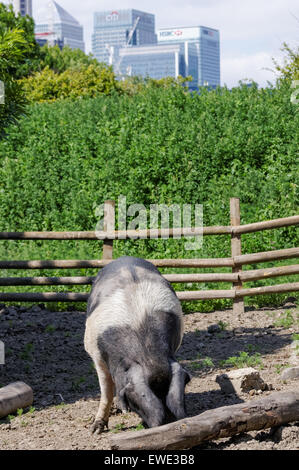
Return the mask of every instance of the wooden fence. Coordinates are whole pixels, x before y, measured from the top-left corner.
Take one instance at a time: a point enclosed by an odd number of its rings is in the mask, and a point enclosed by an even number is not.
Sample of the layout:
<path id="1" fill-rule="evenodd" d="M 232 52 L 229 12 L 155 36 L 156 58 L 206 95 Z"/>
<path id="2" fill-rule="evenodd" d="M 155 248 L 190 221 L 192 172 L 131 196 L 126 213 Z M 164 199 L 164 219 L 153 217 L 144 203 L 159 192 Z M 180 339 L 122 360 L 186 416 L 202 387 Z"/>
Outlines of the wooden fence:
<path id="1" fill-rule="evenodd" d="M 165 278 L 174 283 L 226 282 L 232 284 L 231 289 L 221 290 L 217 289 L 188 291 L 177 291 L 180 300 L 197 300 L 223 298 L 233 298 L 233 308 L 235 313 L 244 313 L 244 297 L 263 294 L 291 292 L 299 290 L 299 282 L 290 283 L 259 287 L 245 288 L 243 283 L 250 281 L 295 274 L 299 274 L 299 264 L 243 271 L 241 266 L 271 261 L 299 258 L 299 248 L 282 249 L 250 254 L 241 254 L 241 235 L 247 233 L 290 226 L 299 224 L 299 215 L 290 217 L 242 225 L 240 221 L 240 204 L 238 198 L 230 198 L 230 226 L 218 226 L 189 229 L 184 229 L 183 237 L 193 237 L 197 235 L 228 235 L 231 239 L 231 256 L 227 258 L 187 259 L 155 259 L 148 260 L 158 267 L 183 268 L 207 268 L 228 267 L 232 268 L 232 273 L 220 273 L 164 274 Z M 181 229 L 168 229 L 118 231 L 114 231 L 114 201 L 105 201 L 105 207 L 104 228 L 103 232 L 0 232 L 0 240 L 103 240 L 103 254 L 101 260 L 44 260 L 22 261 L 0 261 L 0 269 L 49 269 L 100 268 L 111 262 L 113 255 L 113 240 L 135 238 L 141 239 L 174 237 L 181 234 Z M 65 285 L 85 285 L 92 284 L 94 277 L 90 276 L 74 276 L 68 277 L 0 277 L 0 286 Z M 87 301 L 88 293 L 45 292 L 33 293 L 0 293 L 0 301 L 28 301 L 32 302 L 53 301 Z"/>

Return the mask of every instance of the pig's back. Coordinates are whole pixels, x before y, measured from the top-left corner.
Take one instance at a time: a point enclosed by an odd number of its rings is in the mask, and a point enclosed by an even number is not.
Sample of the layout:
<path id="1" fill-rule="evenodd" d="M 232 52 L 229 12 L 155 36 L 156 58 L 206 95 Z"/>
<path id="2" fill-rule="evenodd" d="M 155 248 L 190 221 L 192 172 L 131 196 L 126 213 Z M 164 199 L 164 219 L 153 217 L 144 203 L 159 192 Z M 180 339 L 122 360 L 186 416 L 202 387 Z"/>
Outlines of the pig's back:
<path id="1" fill-rule="evenodd" d="M 160 273 L 157 268 L 150 263 L 140 258 L 128 257 L 122 257 L 110 263 L 100 271 L 94 282 L 89 299 L 87 309 L 88 321 L 92 321 L 93 327 L 97 332 L 97 334 L 102 334 L 107 328 L 123 326 L 127 326 L 135 330 L 137 330 L 148 321 L 151 321 L 149 317 L 159 315 L 159 312 L 167 312 L 176 317 L 182 331 L 182 312 L 181 305 L 171 285 Z"/>

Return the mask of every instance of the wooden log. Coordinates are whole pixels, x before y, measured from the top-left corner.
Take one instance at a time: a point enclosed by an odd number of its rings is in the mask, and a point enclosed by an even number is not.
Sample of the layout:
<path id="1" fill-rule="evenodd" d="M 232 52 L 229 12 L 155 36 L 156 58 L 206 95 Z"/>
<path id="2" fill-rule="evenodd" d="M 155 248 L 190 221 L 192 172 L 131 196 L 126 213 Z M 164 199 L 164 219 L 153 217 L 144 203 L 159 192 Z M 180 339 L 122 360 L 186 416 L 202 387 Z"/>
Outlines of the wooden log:
<path id="1" fill-rule="evenodd" d="M 267 294 L 290 292 L 294 292 L 299 290 L 299 282 L 295 283 L 292 283 L 261 287 L 236 290 L 234 289 L 220 290 L 214 290 L 182 291 L 176 291 L 178 298 L 183 301 L 192 300 L 203 300 L 225 298 L 231 298 Z M 88 299 L 89 293 L 78 293 L 62 292 L 58 293 L 54 292 L 18 293 L 13 292 L 9 293 L 0 293 L 0 301 L 6 302 L 11 301 L 34 302 L 41 302 L 60 301 L 64 302 L 68 301 L 77 302 L 86 302 Z"/>
<path id="2" fill-rule="evenodd" d="M 231 255 L 234 260 L 236 256 L 241 255 L 241 235 L 233 233 L 233 227 L 240 225 L 240 202 L 239 198 L 230 198 L 230 220 L 232 228 L 231 241 Z M 236 315 L 244 314 L 244 299 L 240 297 L 235 297 L 233 303 L 233 314 Z M 233 289 L 237 290 L 242 289 L 242 282 L 238 276 L 238 280 L 233 282 Z M 242 265 L 237 265 L 232 268 L 232 272 L 239 275 L 242 270 Z"/>
<path id="3" fill-rule="evenodd" d="M 91 284 L 95 278 L 94 276 L 81 276 L 79 277 L 73 276 L 69 277 L 10 277 L 0 278 L 0 286 L 14 286 L 37 285 L 87 285 Z"/>
<path id="4" fill-rule="evenodd" d="M 59 232 L 51 231 L 26 231 L 24 232 L 0 232 L 0 239 L 5 240 L 96 240 L 100 239 L 96 236 L 96 231 L 63 231 Z"/>
<path id="5" fill-rule="evenodd" d="M 293 264 L 295 265 L 283 266 L 275 267 L 262 269 L 243 271 L 239 273 L 240 279 L 244 282 L 269 278 L 283 276 L 288 275 L 299 274 L 299 264 Z"/>
<path id="6" fill-rule="evenodd" d="M 0 418 L 4 417 L 8 415 L 17 411 L 17 409 L 29 407 L 33 402 L 33 393 L 32 389 L 28 385 L 23 382 L 19 381 L 10 384 L 4 387 L 0 388 Z"/>
<path id="7" fill-rule="evenodd" d="M 291 217 L 275 219 L 271 220 L 248 224 L 240 225 L 232 228 L 232 232 L 235 234 L 241 234 L 254 232 L 283 227 L 285 227 L 299 224 L 299 215 L 291 216 Z"/>
<path id="8" fill-rule="evenodd" d="M 157 267 L 180 267 L 185 268 L 190 267 L 194 268 L 217 267 L 232 267 L 234 264 L 232 258 L 210 258 L 206 259 L 200 258 L 196 258 L 194 259 L 149 259 L 149 261 Z"/>
<path id="9" fill-rule="evenodd" d="M 242 271 L 239 273 L 204 273 L 176 274 L 166 274 L 162 275 L 171 283 L 186 283 L 215 282 L 227 282 L 229 283 L 237 281 L 239 277 L 244 282 L 282 276 L 295 274 L 299 274 L 299 266 L 297 263 L 296 265 L 284 266 L 254 270 Z M 95 277 L 93 276 L 72 276 L 68 277 L 0 277 L 0 286 L 11 286 L 34 285 L 91 285 Z"/>
<path id="10" fill-rule="evenodd" d="M 14 286 L 37 285 L 91 285 L 96 276 L 71 276 L 69 277 L 0 277 L 0 286 Z M 217 282 L 228 282 L 230 283 L 238 279 L 237 274 L 225 273 L 215 273 L 199 274 L 166 274 L 162 275 L 171 283 L 182 283 Z"/>
<path id="11" fill-rule="evenodd" d="M 0 269 L 55 269 L 59 268 L 64 269 L 87 268 L 100 268 L 111 262 L 111 260 L 32 260 L 28 261 L 18 260 L 12 260 L 10 261 L 0 261 Z"/>
<path id="12" fill-rule="evenodd" d="M 204 300 L 224 298 L 235 298 L 235 292 L 233 289 L 221 290 L 215 290 L 209 289 L 211 290 L 193 291 L 176 291 L 176 293 L 177 297 L 181 300 Z"/>
<path id="13" fill-rule="evenodd" d="M 0 261 L 0 269 L 55 269 L 59 268 L 64 269 L 87 268 L 100 268 L 110 263 L 113 260 L 103 259 L 101 260 L 28 260 L 24 261 L 22 260 Z M 232 258 L 210 258 L 206 259 L 149 259 L 147 260 L 157 267 L 184 268 L 190 267 L 194 268 L 215 267 L 232 267 L 234 264 Z"/>
<path id="14" fill-rule="evenodd" d="M 26 302 L 69 302 L 67 301 L 76 302 L 86 302 L 88 299 L 89 293 L 61 292 L 60 293 L 54 292 L 27 292 L 23 293 L 15 292 L 4 293 L 0 292 L 0 301 L 5 302 L 11 301 Z M 200 300 L 224 298 L 234 298 L 235 294 L 234 290 L 214 290 L 193 291 L 177 291 L 176 294 L 180 300 Z"/>
<path id="15" fill-rule="evenodd" d="M 273 250 L 269 251 L 243 255 L 238 256 L 234 256 L 233 260 L 235 264 L 241 264 L 239 265 L 249 264 L 253 264 L 263 262 L 271 261 L 275 260 L 275 261 L 284 259 L 299 258 L 299 247 L 285 249 L 277 250 Z"/>
<path id="16" fill-rule="evenodd" d="M 238 280 L 238 274 L 228 273 L 194 273 L 196 274 L 190 273 L 192 274 L 166 274 L 162 275 L 170 282 L 173 283 L 185 283 L 214 282 L 228 282 L 230 283 Z"/>
<path id="17" fill-rule="evenodd" d="M 115 230 L 107 232 L 105 231 L 37 231 L 11 232 L 0 232 L 0 239 L 11 240 L 94 240 L 117 239 L 127 239 L 136 238 L 140 239 L 176 237 L 180 235 L 186 237 L 191 237 L 197 234 L 210 235 L 237 234 L 255 232 L 270 229 L 290 226 L 299 224 L 299 215 L 289 217 L 254 223 L 234 226 L 214 226 L 187 228 L 189 227 L 182 228 L 131 230 Z"/>
<path id="18" fill-rule="evenodd" d="M 274 285 L 270 286 L 264 286 L 252 288 L 244 288 L 236 291 L 236 296 L 240 297 L 267 294 L 279 293 L 290 292 L 294 292 L 299 290 L 299 282 L 293 282 L 295 283 L 290 283 Z"/>
<path id="19" fill-rule="evenodd" d="M 162 229 L 122 230 L 94 231 L 68 231 L 60 232 L 38 231 L 32 232 L 28 231 L 24 232 L 0 232 L 0 239 L 5 240 L 91 240 L 140 239 L 149 239 L 181 237 L 192 237 L 198 235 L 223 235 L 231 233 L 231 226 L 208 226 L 206 227 L 197 227 L 191 228 L 189 227 Z"/>
<path id="20" fill-rule="evenodd" d="M 30 292 L 20 293 L 16 292 L 4 293 L 0 292 L 0 300 L 4 302 L 14 301 L 21 302 L 65 302 L 69 301 L 76 302 L 86 302 L 88 299 L 89 293 L 78 293 L 62 292 L 58 293 L 54 292 Z"/>
<path id="21" fill-rule="evenodd" d="M 109 437 L 111 449 L 116 450 L 178 450 L 189 449 L 200 444 L 205 441 L 233 436 L 242 432 L 256 431 L 286 424 L 299 419 L 299 391 L 290 392 L 276 392 L 260 399 L 230 406 L 226 406 L 206 411 L 194 417 L 182 419 L 172 423 L 136 432 L 127 432 Z"/>

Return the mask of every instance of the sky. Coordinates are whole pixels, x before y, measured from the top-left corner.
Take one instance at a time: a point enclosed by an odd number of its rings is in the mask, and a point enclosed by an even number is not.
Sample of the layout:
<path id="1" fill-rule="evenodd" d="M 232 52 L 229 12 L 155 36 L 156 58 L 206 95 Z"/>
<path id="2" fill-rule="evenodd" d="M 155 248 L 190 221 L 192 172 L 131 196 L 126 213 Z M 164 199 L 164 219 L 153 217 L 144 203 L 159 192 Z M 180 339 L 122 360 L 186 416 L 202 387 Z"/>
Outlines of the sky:
<path id="1" fill-rule="evenodd" d="M 84 38 L 87 52 L 91 52 L 91 36 L 93 28 L 93 13 L 96 11 L 132 8 L 155 14 L 156 20 L 156 28 L 168 27 L 203 26 L 219 29 L 220 33 L 221 69 L 221 85 L 226 85 L 231 88 L 238 85 L 239 80 L 247 79 L 256 81 L 261 86 L 267 86 L 268 81 L 274 83 L 276 76 L 273 70 L 273 57 L 282 64 L 284 54 L 281 50 L 282 43 L 287 42 L 292 48 L 299 47 L 299 0 L 153 0 L 55 0 L 59 4 L 76 18 L 84 26 Z M 33 0 L 33 17 L 38 23 L 38 11 L 49 0 Z"/>

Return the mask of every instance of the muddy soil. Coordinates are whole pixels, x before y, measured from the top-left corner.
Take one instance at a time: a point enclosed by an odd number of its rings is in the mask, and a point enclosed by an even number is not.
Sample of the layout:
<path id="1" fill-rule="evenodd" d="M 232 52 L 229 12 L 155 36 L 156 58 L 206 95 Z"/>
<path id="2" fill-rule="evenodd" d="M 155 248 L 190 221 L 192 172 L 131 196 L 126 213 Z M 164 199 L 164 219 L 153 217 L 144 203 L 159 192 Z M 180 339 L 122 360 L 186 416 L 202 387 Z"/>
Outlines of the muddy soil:
<path id="1" fill-rule="evenodd" d="M 90 434 L 90 427 L 98 406 L 100 394 L 96 373 L 92 363 L 83 346 L 85 312 L 72 311 L 64 312 L 52 312 L 42 305 L 16 307 L 0 305 L 0 338 L 5 344 L 5 364 L 0 366 L 0 387 L 15 381 L 23 381 L 32 387 L 35 396 L 32 407 L 0 420 L 0 449 L 99 449 L 110 449 L 108 437 L 113 433 L 133 432 L 141 427 L 141 419 L 134 413 L 119 414 L 114 408 L 109 423 L 109 430 L 99 436 Z M 281 372 L 294 362 L 293 346 L 299 332 L 299 310 L 292 301 L 277 309 L 246 310 L 243 316 L 235 316 L 231 310 L 188 314 L 184 316 L 185 332 L 182 344 L 177 354 L 178 359 L 193 376 L 186 388 L 186 404 L 188 416 L 193 416 L 212 408 L 239 403 L 270 394 L 271 390 L 228 395 L 224 394 L 215 380 L 215 376 L 237 367 L 255 366 L 272 391 L 288 391 L 298 389 L 298 379 L 282 380 Z M 255 432 L 244 433 L 233 437 L 207 442 L 193 449 L 244 450 L 299 450 L 299 421 L 278 428 Z M 233 357 L 230 364 L 224 362 Z"/>

